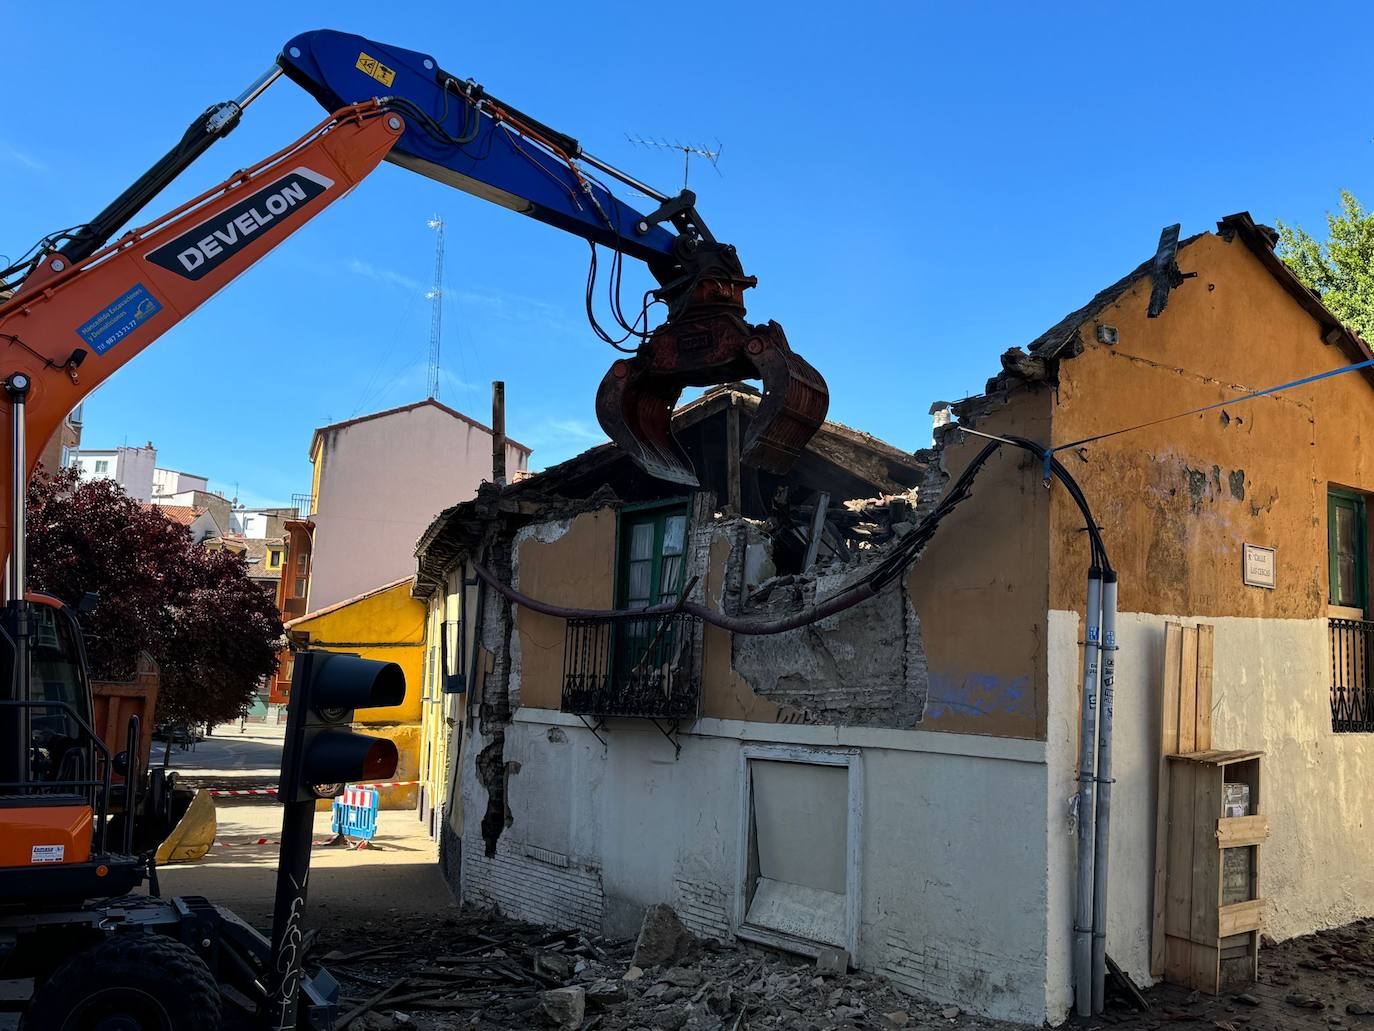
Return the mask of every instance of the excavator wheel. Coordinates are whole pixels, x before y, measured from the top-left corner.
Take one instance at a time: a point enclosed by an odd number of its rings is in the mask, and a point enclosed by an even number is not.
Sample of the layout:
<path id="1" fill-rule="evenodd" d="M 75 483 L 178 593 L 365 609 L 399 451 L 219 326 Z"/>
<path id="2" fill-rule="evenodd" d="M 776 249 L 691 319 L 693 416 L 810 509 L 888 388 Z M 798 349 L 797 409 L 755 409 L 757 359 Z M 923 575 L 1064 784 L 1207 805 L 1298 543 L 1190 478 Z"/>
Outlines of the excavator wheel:
<path id="1" fill-rule="evenodd" d="M 25 1031 L 215 1031 L 220 1025 L 221 1005 L 218 987 L 208 967 L 191 949 L 171 938 L 151 932 L 128 932 L 116 934 L 72 956 L 51 975 L 36 994 L 22 1025 Z"/>

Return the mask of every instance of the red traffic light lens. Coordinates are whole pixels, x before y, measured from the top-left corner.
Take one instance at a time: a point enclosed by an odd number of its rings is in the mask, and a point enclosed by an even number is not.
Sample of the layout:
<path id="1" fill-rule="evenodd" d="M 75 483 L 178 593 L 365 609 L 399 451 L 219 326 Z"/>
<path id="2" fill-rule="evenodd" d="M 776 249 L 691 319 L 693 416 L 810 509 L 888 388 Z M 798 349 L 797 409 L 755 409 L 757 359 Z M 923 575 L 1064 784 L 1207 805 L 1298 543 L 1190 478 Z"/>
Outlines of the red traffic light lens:
<path id="1" fill-rule="evenodd" d="M 394 742 L 386 739 L 375 739 L 363 760 L 363 777 L 369 779 L 383 779 L 394 775 L 398 765 L 398 751 Z"/>

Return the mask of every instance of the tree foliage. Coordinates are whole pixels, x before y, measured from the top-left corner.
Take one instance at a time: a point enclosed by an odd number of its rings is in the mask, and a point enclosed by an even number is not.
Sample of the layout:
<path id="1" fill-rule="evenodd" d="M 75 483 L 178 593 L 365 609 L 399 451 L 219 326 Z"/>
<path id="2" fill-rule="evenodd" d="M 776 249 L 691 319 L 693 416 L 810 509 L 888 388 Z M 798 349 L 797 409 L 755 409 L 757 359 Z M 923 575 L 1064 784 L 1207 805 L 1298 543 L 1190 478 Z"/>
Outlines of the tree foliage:
<path id="1" fill-rule="evenodd" d="M 27 534 L 30 588 L 75 604 L 87 591 L 100 594 L 100 606 L 81 618 L 91 667 L 97 677 L 118 680 L 131 676 L 140 651 L 147 651 L 161 666 L 158 719 L 186 723 L 220 723 L 239 717 L 261 678 L 275 672 L 282 625 L 274 601 L 261 586 L 250 580 L 243 556 L 226 551 L 212 551 L 194 544 L 188 530 L 166 518 L 159 510 L 142 506 L 111 480 L 79 481 L 73 469 L 52 475 L 36 474 L 29 487 Z"/>
<path id="2" fill-rule="evenodd" d="M 1340 213 L 1327 213 L 1328 232 L 1326 241 L 1319 242 L 1299 226 L 1278 222 L 1280 256 L 1304 285 L 1318 293 L 1326 306 L 1340 319 L 1367 339 L 1374 339 L 1374 213 L 1366 211 L 1352 193 L 1342 190 Z"/>

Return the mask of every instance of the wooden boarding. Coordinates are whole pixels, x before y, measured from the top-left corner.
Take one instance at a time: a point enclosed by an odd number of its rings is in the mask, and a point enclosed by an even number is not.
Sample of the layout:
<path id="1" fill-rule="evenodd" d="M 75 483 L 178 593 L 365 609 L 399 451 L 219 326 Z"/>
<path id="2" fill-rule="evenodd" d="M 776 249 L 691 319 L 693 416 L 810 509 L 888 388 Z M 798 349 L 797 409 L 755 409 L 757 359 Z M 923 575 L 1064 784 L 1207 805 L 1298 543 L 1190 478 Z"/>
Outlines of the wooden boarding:
<path id="1" fill-rule="evenodd" d="M 1172 622 L 1166 623 L 1165 654 L 1161 695 L 1162 713 L 1158 786 L 1151 972 L 1156 978 L 1163 975 L 1166 959 L 1165 927 L 1167 902 L 1165 882 L 1168 855 L 1169 771 L 1165 756 L 1211 750 L 1213 647 L 1214 628 L 1210 625 L 1187 627 Z"/>
<path id="2" fill-rule="evenodd" d="M 1214 994 L 1230 983 L 1254 978 L 1266 902 L 1258 896 L 1259 844 L 1268 836 L 1267 818 L 1259 812 L 1261 753 L 1251 750 L 1207 750 L 1167 756 L 1161 807 L 1166 813 L 1161 850 L 1164 857 L 1163 916 L 1154 941 L 1162 946 L 1162 975 L 1170 982 Z M 1225 817 L 1224 793 L 1227 782 L 1249 785 L 1251 815 Z M 1229 849 L 1250 850 L 1247 881 L 1228 885 L 1235 901 L 1227 902 L 1226 856 Z"/>
<path id="3" fill-rule="evenodd" d="M 1259 844 L 1266 840 L 1269 834 L 1267 817 L 1262 815 L 1253 815 L 1244 817 L 1235 817 L 1221 820 L 1218 832 L 1218 842 L 1221 848 L 1236 847 Z"/>

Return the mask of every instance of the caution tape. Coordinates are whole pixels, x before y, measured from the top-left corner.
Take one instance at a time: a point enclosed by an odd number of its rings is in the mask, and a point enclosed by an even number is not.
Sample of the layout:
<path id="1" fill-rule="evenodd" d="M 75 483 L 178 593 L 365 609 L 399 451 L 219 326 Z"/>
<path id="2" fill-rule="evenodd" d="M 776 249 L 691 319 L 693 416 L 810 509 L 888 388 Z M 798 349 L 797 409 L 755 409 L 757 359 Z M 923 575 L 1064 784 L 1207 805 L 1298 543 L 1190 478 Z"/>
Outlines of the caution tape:
<path id="1" fill-rule="evenodd" d="M 273 796 L 278 795 L 278 789 L 274 787 L 266 788 L 242 789 L 216 788 L 202 789 L 208 791 L 212 797 Z M 348 786 L 352 787 L 374 789 L 396 787 L 415 786 L 421 783 L 416 780 L 385 782 L 354 784 Z"/>

